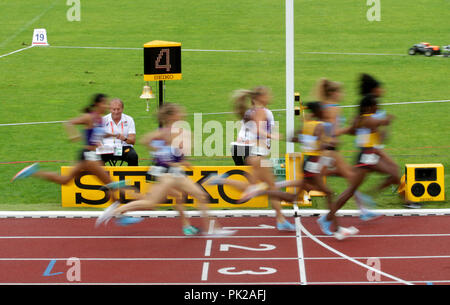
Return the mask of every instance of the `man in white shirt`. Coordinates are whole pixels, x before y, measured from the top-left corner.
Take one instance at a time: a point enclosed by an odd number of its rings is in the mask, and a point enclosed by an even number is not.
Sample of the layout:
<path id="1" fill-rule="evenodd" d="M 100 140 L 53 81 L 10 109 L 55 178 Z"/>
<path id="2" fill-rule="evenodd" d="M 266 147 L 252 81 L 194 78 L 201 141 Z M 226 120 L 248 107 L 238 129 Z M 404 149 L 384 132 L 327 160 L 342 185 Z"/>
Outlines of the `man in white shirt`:
<path id="1" fill-rule="evenodd" d="M 110 114 L 103 117 L 103 124 L 105 133 L 111 135 L 110 137 L 104 139 L 104 145 L 108 145 L 114 147 L 114 153 L 102 154 L 102 159 L 105 163 L 111 160 L 114 163 L 118 161 L 125 161 L 130 166 L 138 166 L 138 156 L 133 147 L 136 140 L 136 133 L 135 124 L 133 118 L 123 113 L 124 105 L 120 99 L 116 98 L 110 101 Z"/>

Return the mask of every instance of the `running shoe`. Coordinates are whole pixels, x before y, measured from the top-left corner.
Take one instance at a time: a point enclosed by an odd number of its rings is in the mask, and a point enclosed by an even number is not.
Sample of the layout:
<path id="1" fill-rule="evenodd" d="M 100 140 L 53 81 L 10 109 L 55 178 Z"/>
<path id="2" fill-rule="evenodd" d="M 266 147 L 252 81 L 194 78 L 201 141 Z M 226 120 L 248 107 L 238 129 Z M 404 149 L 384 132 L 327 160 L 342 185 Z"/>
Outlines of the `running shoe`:
<path id="1" fill-rule="evenodd" d="M 213 174 L 211 174 L 207 176 L 206 181 L 206 185 L 219 185 L 224 184 L 224 180 L 229 176 L 225 174 L 221 175 Z"/>
<path id="2" fill-rule="evenodd" d="M 118 180 L 120 181 L 115 181 L 105 185 L 107 188 L 112 189 L 117 189 L 122 188 L 126 186 L 127 186 L 127 181 L 125 180 Z"/>
<path id="3" fill-rule="evenodd" d="M 376 206 L 376 203 L 371 196 L 367 195 L 358 191 L 354 194 L 357 196 L 358 196 L 361 201 L 367 206 L 372 207 L 372 208 Z"/>
<path id="4" fill-rule="evenodd" d="M 37 163 L 35 163 L 31 165 L 24 168 L 15 175 L 11 180 L 11 182 L 14 182 L 16 180 L 25 178 L 30 176 L 39 170 L 39 164 Z"/>
<path id="5" fill-rule="evenodd" d="M 326 214 L 322 216 L 317 220 L 317 222 L 321 230 L 324 234 L 330 236 L 334 234 L 330 231 L 331 224 L 331 221 L 327 221 L 326 218 L 327 215 Z"/>
<path id="6" fill-rule="evenodd" d="M 267 183 L 261 182 L 263 183 L 260 183 L 248 186 L 246 190 L 243 193 L 241 199 L 240 199 L 237 201 L 241 203 L 250 200 L 251 198 L 259 196 L 262 191 L 266 190 L 268 186 Z"/>
<path id="7" fill-rule="evenodd" d="M 279 222 L 278 221 L 276 226 L 279 231 L 296 231 L 296 229 L 295 225 L 291 224 L 289 221 L 285 220 L 285 221 L 281 223 Z"/>
<path id="8" fill-rule="evenodd" d="M 413 202 L 411 202 L 404 204 L 405 209 L 406 208 L 413 209 L 418 209 L 422 208 L 422 204 Z"/>
<path id="9" fill-rule="evenodd" d="M 117 224 L 122 226 L 126 226 L 136 224 L 142 221 L 143 219 L 141 218 L 125 216 L 121 217 L 119 217 L 116 221 Z"/>
<path id="10" fill-rule="evenodd" d="M 359 233 L 359 230 L 356 228 L 352 226 L 353 227 L 344 228 L 346 227 L 339 227 L 338 232 L 337 230 L 334 234 L 334 237 L 339 240 L 342 240 L 348 237 L 355 235 Z"/>
<path id="11" fill-rule="evenodd" d="M 363 212 L 359 215 L 360 219 L 364 221 L 368 221 L 376 219 L 382 216 L 382 214 L 367 210 Z"/>
<path id="12" fill-rule="evenodd" d="M 200 229 L 194 226 L 190 225 L 188 226 L 183 227 L 183 234 L 186 236 L 191 236 L 198 235 L 200 233 Z"/>
<path id="13" fill-rule="evenodd" d="M 113 211 L 119 206 L 119 202 L 117 201 L 113 203 L 108 207 L 107 207 L 101 215 L 97 218 L 96 222 L 95 227 L 97 227 L 104 222 L 109 222 L 109 221 L 113 216 Z"/>
<path id="14" fill-rule="evenodd" d="M 233 235 L 238 231 L 234 230 L 228 230 L 220 228 L 215 228 L 212 232 L 208 232 L 203 234 L 212 237 L 224 237 Z"/>

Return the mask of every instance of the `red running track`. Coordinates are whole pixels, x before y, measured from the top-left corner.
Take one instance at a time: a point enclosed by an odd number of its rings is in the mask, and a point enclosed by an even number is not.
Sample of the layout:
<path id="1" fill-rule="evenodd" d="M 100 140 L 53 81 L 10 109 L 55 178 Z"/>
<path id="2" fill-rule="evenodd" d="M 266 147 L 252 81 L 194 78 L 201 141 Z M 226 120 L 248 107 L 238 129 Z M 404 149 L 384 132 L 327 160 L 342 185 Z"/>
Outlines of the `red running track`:
<path id="1" fill-rule="evenodd" d="M 371 222 L 363 222 L 356 217 L 340 217 L 341 224 L 345 226 L 353 225 L 359 228 L 360 235 L 341 241 L 322 235 L 316 223 L 317 217 L 290 218 L 300 228 L 300 224 L 315 237 L 307 237 L 304 231 L 290 232 L 279 232 L 274 227 L 274 219 L 267 217 L 251 217 L 219 218 L 219 222 L 225 227 L 235 228 L 239 231 L 235 236 L 224 238 L 203 236 L 187 237 L 181 235 L 179 218 L 146 218 L 141 223 L 127 227 L 117 226 L 112 220 L 106 227 L 94 228 L 95 218 L 7 218 L 0 221 L 0 284 L 23 283 L 144 284 L 343 284 L 405 284 L 397 279 L 413 284 L 450 284 L 450 216 L 386 216 Z M 348 257 L 377 269 L 392 277 L 382 275 L 350 261 Z M 317 242 L 316 238 L 337 251 L 341 256 L 325 248 Z M 193 224 L 200 225 L 200 218 L 192 218 Z M 72 263 L 68 258 L 77 258 Z"/>

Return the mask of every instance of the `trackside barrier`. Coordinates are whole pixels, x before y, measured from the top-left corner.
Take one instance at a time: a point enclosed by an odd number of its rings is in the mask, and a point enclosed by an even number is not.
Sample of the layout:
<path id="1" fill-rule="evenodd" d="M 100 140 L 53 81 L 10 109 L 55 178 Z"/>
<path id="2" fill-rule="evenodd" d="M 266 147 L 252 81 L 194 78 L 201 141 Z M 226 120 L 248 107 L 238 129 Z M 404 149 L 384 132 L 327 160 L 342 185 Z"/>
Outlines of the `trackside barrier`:
<path id="1" fill-rule="evenodd" d="M 253 208 L 267 208 L 269 205 L 267 196 L 261 196 L 253 198 L 246 202 L 237 204 L 237 200 L 241 197 L 241 191 L 229 185 L 207 185 L 204 183 L 207 176 L 214 173 L 220 175 L 227 174 L 230 179 L 247 182 L 246 174 L 250 172 L 251 167 L 247 166 L 193 166 L 193 170 L 185 169 L 187 176 L 202 187 L 210 195 L 210 202 L 209 206 L 212 208 L 228 208 L 232 209 Z M 87 172 L 83 172 L 79 177 L 62 186 L 61 185 L 62 207 L 92 207 L 105 208 L 113 202 L 108 193 L 103 187 L 98 178 Z M 148 174 L 149 166 L 135 166 L 113 167 L 104 166 L 113 181 L 126 180 L 135 190 L 127 189 L 122 192 L 116 191 L 116 195 L 123 202 L 128 202 L 136 199 L 136 189 L 141 195 L 151 190 L 152 183 L 150 175 Z M 184 194 L 183 202 L 187 206 L 193 206 L 197 201 L 193 198 Z M 171 206 L 175 204 L 174 199 L 169 196 L 166 202 L 160 203 L 161 206 Z M 71 171 L 72 167 L 64 166 L 61 169 L 61 174 L 66 175 Z"/>

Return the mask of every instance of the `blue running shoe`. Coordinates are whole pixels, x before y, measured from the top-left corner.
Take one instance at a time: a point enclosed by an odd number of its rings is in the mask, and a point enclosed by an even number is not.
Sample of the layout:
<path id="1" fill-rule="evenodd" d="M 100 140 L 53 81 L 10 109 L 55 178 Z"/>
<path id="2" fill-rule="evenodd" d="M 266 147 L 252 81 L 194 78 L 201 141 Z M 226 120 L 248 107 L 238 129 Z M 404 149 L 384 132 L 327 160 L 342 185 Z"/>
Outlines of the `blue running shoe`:
<path id="1" fill-rule="evenodd" d="M 199 235 L 198 234 L 200 233 L 200 229 L 191 225 L 189 226 L 183 227 L 183 234 L 187 236 Z"/>
<path id="2" fill-rule="evenodd" d="M 334 234 L 330 231 L 331 221 L 327 221 L 326 219 L 326 215 L 322 215 L 317 221 L 318 224 L 323 233 L 329 236 L 333 235 Z"/>
<path id="3" fill-rule="evenodd" d="M 363 203 L 372 208 L 376 206 L 376 203 L 371 196 L 367 195 L 358 191 L 356 193 L 355 191 L 355 196 L 358 196 L 363 202 Z"/>
<path id="4" fill-rule="evenodd" d="M 142 221 L 144 219 L 140 218 L 132 217 L 125 216 L 123 217 L 119 217 L 116 221 L 117 224 L 122 226 L 126 226 L 136 224 Z"/>
<path id="5" fill-rule="evenodd" d="M 296 231 L 296 227 L 288 221 L 286 219 L 283 223 L 277 222 L 277 229 L 281 231 Z"/>
<path id="6" fill-rule="evenodd" d="M 35 163 L 31 165 L 24 168 L 15 175 L 11 180 L 11 182 L 14 182 L 16 180 L 25 178 L 30 176 L 39 170 L 39 164 L 37 163 Z"/>
<path id="7" fill-rule="evenodd" d="M 105 186 L 110 189 L 117 189 L 122 188 L 126 186 L 127 186 L 127 181 L 125 180 L 121 180 L 119 181 L 115 181 L 110 183 L 106 185 Z"/>
<path id="8" fill-rule="evenodd" d="M 224 180 L 230 175 L 226 174 L 218 175 L 216 174 L 210 174 L 206 179 L 206 184 L 209 185 L 219 185 L 224 184 Z"/>
<path id="9" fill-rule="evenodd" d="M 376 219 L 382 216 L 382 214 L 371 211 L 366 210 L 366 211 L 360 214 L 360 219 L 364 221 L 367 221 Z"/>

